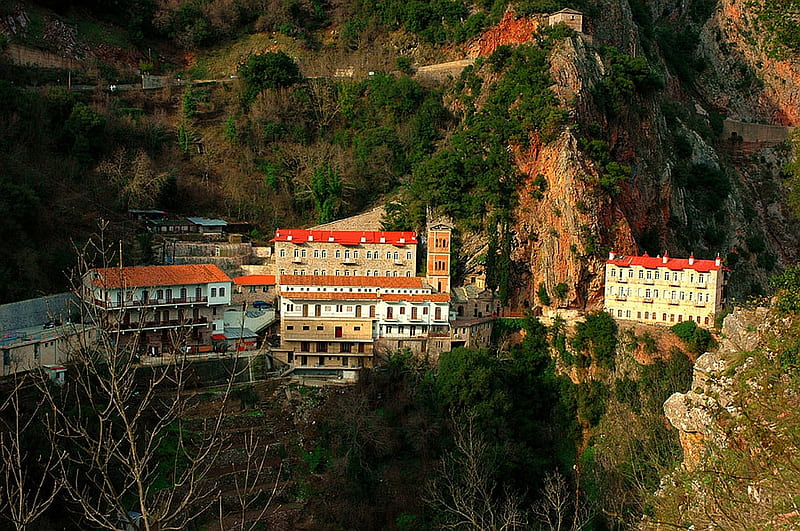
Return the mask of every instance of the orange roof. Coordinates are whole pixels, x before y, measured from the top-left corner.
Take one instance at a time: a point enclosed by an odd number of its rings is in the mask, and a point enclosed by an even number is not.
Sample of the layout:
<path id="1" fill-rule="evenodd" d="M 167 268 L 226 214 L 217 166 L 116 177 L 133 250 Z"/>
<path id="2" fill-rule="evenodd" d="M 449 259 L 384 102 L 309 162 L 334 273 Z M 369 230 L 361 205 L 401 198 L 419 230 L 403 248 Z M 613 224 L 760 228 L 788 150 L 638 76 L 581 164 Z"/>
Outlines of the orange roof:
<path id="1" fill-rule="evenodd" d="M 289 241 L 296 244 L 307 242 L 322 242 L 337 243 L 343 245 L 357 245 L 361 243 L 373 244 L 377 243 L 401 246 L 418 243 L 416 233 L 412 231 L 350 231 L 287 229 L 277 229 L 275 236 L 271 241 Z"/>
<path id="2" fill-rule="evenodd" d="M 446 293 L 416 294 L 391 294 L 381 294 L 380 298 L 385 301 L 395 302 L 399 301 L 412 302 L 450 302 L 450 295 Z"/>
<path id="3" fill-rule="evenodd" d="M 233 281 L 236 285 L 276 285 L 276 275 L 247 275 L 234 278 Z"/>
<path id="4" fill-rule="evenodd" d="M 218 266 L 211 264 L 192 264 L 184 265 L 142 266 L 115 268 L 105 268 L 93 269 L 88 273 L 94 275 L 92 283 L 97 286 L 108 288 L 129 287 L 175 286 L 176 285 L 199 284 L 214 282 L 231 282 L 230 277 L 220 270 Z"/>
<path id="5" fill-rule="evenodd" d="M 281 296 L 288 299 L 323 300 L 377 300 L 379 296 L 377 293 L 360 293 L 338 292 L 280 292 Z"/>
<path id="6" fill-rule="evenodd" d="M 706 272 L 720 270 L 720 269 L 727 270 L 720 261 L 712 260 L 701 260 L 692 258 L 674 258 L 670 257 L 666 254 L 662 257 L 651 257 L 646 253 L 641 256 L 617 256 L 613 259 L 608 259 L 605 263 L 621 267 L 640 266 L 649 269 L 656 269 L 662 267 L 672 270 L 692 270 L 700 272 Z M 693 264 L 689 264 L 690 260 L 692 260 Z"/>
<path id="7" fill-rule="evenodd" d="M 279 275 L 278 279 L 278 283 L 283 286 L 290 285 L 325 286 L 349 286 L 391 288 L 425 288 L 424 277 L 392 277 L 342 276 L 298 275 Z"/>

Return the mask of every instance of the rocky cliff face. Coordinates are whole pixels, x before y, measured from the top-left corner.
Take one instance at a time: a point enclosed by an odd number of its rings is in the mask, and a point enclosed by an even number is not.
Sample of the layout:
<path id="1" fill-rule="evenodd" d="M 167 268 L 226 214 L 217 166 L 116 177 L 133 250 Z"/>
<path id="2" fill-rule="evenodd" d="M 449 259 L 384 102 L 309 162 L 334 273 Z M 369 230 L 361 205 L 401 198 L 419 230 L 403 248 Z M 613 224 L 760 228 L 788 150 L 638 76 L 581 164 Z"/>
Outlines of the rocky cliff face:
<path id="1" fill-rule="evenodd" d="M 783 145 L 754 145 L 744 151 L 720 138 L 722 118 L 796 126 L 800 113 L 800 68 L 796 61 L 770 59 L 761 49 L 750 14 L 733 0 L 722 0 L 707 20 L 698 22 L 690 16 L 690 4 L 672 1 L 648 3 L 655 30 L 640 28 L 627 1 L 608 0 L 586 24 L 588 35 L 567 39 L 551 54 L 553 89 L 570 113 L 571 125 L 556 141 L 546 144 L 534 141 L 529 149 L 516 153 L 518 166 L 526 178 L 516 213 L 514 258 L 517 290 L 512 298 L 512 306 L 536 305 L 535 293 L 542 282 L 551 294 L 558 283 L 569 284 L 569 307 L 593 309 L 602 305 L 602 276 L 605 253 L 612 248 L 622 253 L 667 252 L 673 255 L 728 256 L 734 272 L 730 287 L 734 298 L 760 292 L 774 269 L 797 260 L 800 242 L 797 222 L 787 208 L 780 168 L 794 155 Z M 647 58 L 649 65 L 662 76 L 665 88 L 650 95 L 636 94 L 613 116 L 596 100 L 596 86 L 611 73 L 602 58 L 604 46 L 615 46 L 620 53 Z M 620 184 L 619 194 L 610 194 L 595 186 L 602 171 L 580 148 L 590 126 L 600 126 L 614 161 L 631 168 L 631 177 Z M 693 56 L 686 58 L 697 70 L 690 81 L 672 74 L 654 34 L 686 25 L 698 34 Z M 542 177 L 546 182 L 546 190 L 541 190 Z M 721 175 L 716 182 L 708 176 Z"/>
<path id="2" fill-rule="evenodd" d="M 656 521 L 692 523 L 698 528 L 738 528 L 746 521 L 749 528 L 798 529 L 800 514 L 795 496 L 800 486 L 797 449 L 800 442 L 798 407 L 796 356 L 798 345 L 796 316 L 780 317 L 764 307 L 750 310 L 737 310 L 725 319 L 720 347 L 697 358 L 691 387 L 686 393 L 675 393 L 664 403 L 664 411 L 670 422 L 679 432 L 684 454 L 683 464 L 663 478 L 657 497 Z"/>
<path id="3" fill-rule="evenodd" d="M 767 308 L 759 308 L 754 310 L 746 310 L 738 309 L 726 317 L 723 325 L 722 338 L 717 349 L 702 354 L 695 362 L 691 387 L 686 393 L 674 393 L 664 404 L 665 416 L 678 431 L 684 451 L 684 466 L 691 470 L 698 466 L 705 450 L 708 441 L 713 441 L 716 445 L 725 444 L 725 439 L 715 421 L 722 409 L 730 413 L 737 413 L 734 396 L 736 392 L 733 378 L 729 375 L 730 359 L 733 354 L 752 351 L 763 345 L 769 326 Z"/>

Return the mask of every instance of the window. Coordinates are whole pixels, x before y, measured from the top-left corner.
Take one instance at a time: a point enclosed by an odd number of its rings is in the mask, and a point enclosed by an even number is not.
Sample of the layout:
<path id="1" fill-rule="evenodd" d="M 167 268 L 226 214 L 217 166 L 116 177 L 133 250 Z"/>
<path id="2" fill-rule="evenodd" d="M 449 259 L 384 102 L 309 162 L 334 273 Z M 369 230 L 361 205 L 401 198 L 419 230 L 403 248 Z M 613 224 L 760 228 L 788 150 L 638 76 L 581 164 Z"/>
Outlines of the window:
<path id="1" fill-rule="evenodd" d="M 319 325 L 315 328 L 319 331 L 324 331 L 324 325 Z"/>
<path id="2" fill-rule="evenodd" d="M 314 249 L 313 253 L 313 257 L 315 258 L 319 258 L 319 249 Z"/>
<path id="3" fill-rule="evenodd" d="M 344 273 L 345 276 L 350 276 L 350 270 L 345 270 Z"/>
<path id="4" fill-rule="evenodd" d="M 160 290 L 157 290 L 157 299 L 161 300 L 162 299 L 164 298 L 164 292 L 162 289 L 158 289 Z"/>
<path id="5" fill-rule="evenodd" d="M 341 258 L 341 250 L 337 249 L 336 251 L 335 249 L 335 258 Z"/>
<path id="6" fill-rule="evenodd" d="M 406 258 L 407 260 L 411 260 L 412 258 L 412 254 L 411 252 L 407 252 L 406 254 Z"/>
<path id="7" fill-rule="evenodd" d="M 411 275 L 411 271 L 406 271 L 406 277 L 410 277 Z"/>
<path id="8" fill-rule="evenodd" d="M 286 304 L 286 310 L 287 312 L 291 312 L 294 311 L 294 307 L 293 304 Z"/>
<path id="9" fill-rule="evenodd" d="M 287 330 L 294 330 L 294 326 L 292 325 L 287 325 Z"/>
<path id="10" fill-rule="evenodd" d="M 349 259 L 351 254 L 349 249 L 347 250 L 345 250 L 344 257 L 345 259 Z"/>
<path id="11" fill-rule="evenodd" d="M 340 276 L 340 270 L 336 270 L 335 272 L 335 276 Z"/>
<path id="12" fill-rule="evenodd" d="M 699 278 L 698 280 L 700 284 L 703 284 L 705 280 L 704 281 L 704 276 L 703 274 L 699 274 Z"/>
<path id="13" fill-rule="evenodd" d="M 632 269 L 628 271 L 628 278 L 632 278 L 633 276 L 633 271 Z"/>
<path id="14" fill-rule="evenodd" d="M 280 249 L 279 255 L 281 258 L 285 258 L 286 256 L 286 249 L 282 249 L 284 248 Z"/>
<path id="15" fill-rule="evenodd" d="M 359 259 L 359 252 L 358 250 L 354 250 L 353 253 L 353 258 L 357 259 L 358 257 Z"/>
<path id="16" fill-rule="evenodd" d="M 653 279 L 652 278 L 652 271 L 648 270 L 646 274 L 646 278 L 649 280 Z"/>
<path id="17" fill-rule="evenodd" d="M 695 276 L 693 272 L 691 275 L 690 273 L 690 282 L 694 283 L 694 276 Z"/>
<path id="18" fill-rule="evenodd" d="M 386 313 L 386 315 L 387 319 L 393 319 L 393 309 L 392 307 L 388 307 Z"/>
<path id="19" fill-rule="evenodd" d="M 660 271 L 656 270 L 658 271 L 655 271 L 654 276 L 655 279 L 658 280 L 660 279 Z"/>
<path id="20" fill-rule="evenodd" d="M 321 257 L 323 258 L 327 258 L 327 250 L 323 249 L 322 251 L 321 249 Z"/>
<path id="21" fill-rule="evenodd" d="M 391 252 L 387 252 L 386 255 L 386 259 L 391 259 L 392 257 Z"/>
<path id="22" fill-rule="evenodd" d="M 418 317 L 417 312 L 418 314 L 418 310 L 416 307 L 412 307 L 411 315 L 411 319 L 412 319 L 416 320 Z"/>
<path id="23" fill-rule="evenodd" d="M 435 315 L 434 319 L 438 321 L 439 320 L 441 320 L 441 307 L 436 307 L 435 310 Z"/>
<path id="24" fill-rule="evenodd" d="M 643 279 L 644 277 L 644 270 L 641 270 L 641 268 L 638 272 L 638 277 L 639 279 Z"/>
<path id="25" fill-rule="evenodd" d="M 334 334 L 336 338 L 341 338 L 343 334 L 341 326 L 336 326 L 335 329 L 335 334 Z"/>
<path id="26" fill-rule="evenodd" d="M 336 305 L 336 312 L 339 313 L 343 312 L 343 305 Z"/>
<path id="27" fill-rule="evenodd" d="M 393 256 L 394 260 L 399 260 L 399 252 L 395 251 Z"/>
<path id="28" fill-rule="evenodd" d="M 180 297 L 182 300 L 186 300 L 187 296 L 187 288 L 184 287 L 180 289 Z"/>
<path id="29" fill-rule="evenodd" d="M 306 258 L 307 256 L 307 251 L 306 249 L 302 249 L 301 254 L 302 258 Z"/>
<path id="30" fill-rule="evenodd" d="M 217 288 L 211 288 L 210 292 L 210 296 L 212 297 L 216 297 L 217 295 Z"/>
<path id="31" fill-rule="evenodd" d="M 220 287 L 219 290 L 219 295 L 220 297 L 224 297 L 225 295 L 225 287 Z"/>
<path id="32" fill-rule="evenodd" d="M 394 271 L 393 274 L 394 277 L 398 277 L 399 275 L 398 271 Z"/>
<path id="33" fill-rule="evenodd" d="M 249 292 L 251 293 L 255 293 L 256 291 L 256 287 L 254 286 L 250 286 L 250 288 Z"/>
<path id="34" fill-rule="evenodd" d="M 319 271 L 315 269 L 313 272 L 313 275 L 316 276 L 319 274 Z"/>
<path id="35" fill-rule="evenodd" d="M 366 253 L 366 257 L 367 259 L 371 259 L 372 257 L 372 252 L 368 250 Z"/>
<path id="36" fill-rule="evenodd" d="M 378 270 L 374 270 L 373 272 L 373 276 L 375 277 L 379 276 L 378 274 Z"/>
<path id="37" fill-rule="evenodd" d="M 386 271 L 386 275 L 387 277 L 391 276 L 391 271 L 386 270 L 388 271 Z"/>
<path id="38" fill-rule="evenodd" d="M 400 313 L 401 315 L 405 315 L 406 311 L 404 310 L 406 310 L 405 306 L 401 306 L 400 309 Z"/>
<path id="39" fill-rule="evenodd" d="M 366 270 L 366 275 L 367 277 L 371 276 L 371 272 L 370 270 Z"/>
<path id="40" fill-rule="evenodd" d="M 354 331 L 360 331 L 361 329 L 361 327 L 359 326 L 354 326 Z"/>
<path id="41" fill-rule="evenodd" d="M 611 268 L 610 272 L 610 276 L 612 277 L 616 277 L 616 269 L 612 268 Z"/>
<path id="42" fill-rule="evenodd" d="M 299 249 L 294 249 L 294 258 L 299 258 Z"/>
<path id="43" fill-rule="evenodd" d="M 306 325 L 304 325 L 303 327 L 302 325 L 302 330 L 305 331 L 306 331 L 310 330 L 310 326 Z"/>

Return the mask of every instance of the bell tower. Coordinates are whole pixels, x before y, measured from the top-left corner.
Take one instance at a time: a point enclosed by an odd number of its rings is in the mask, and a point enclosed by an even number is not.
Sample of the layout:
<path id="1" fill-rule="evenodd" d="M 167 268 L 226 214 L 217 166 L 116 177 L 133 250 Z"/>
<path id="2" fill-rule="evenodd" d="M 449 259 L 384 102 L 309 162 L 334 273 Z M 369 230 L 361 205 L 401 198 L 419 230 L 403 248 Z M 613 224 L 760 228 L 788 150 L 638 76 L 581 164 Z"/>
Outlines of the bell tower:
<path id="1" fill-rule="evenodd" d="M 428 225 L 427 234 L 427 277 L 429 282 L 435 290 L 441 293 L 450 293 L 450 258 L 452 225 L 445 222 L 438 221 Z"/>

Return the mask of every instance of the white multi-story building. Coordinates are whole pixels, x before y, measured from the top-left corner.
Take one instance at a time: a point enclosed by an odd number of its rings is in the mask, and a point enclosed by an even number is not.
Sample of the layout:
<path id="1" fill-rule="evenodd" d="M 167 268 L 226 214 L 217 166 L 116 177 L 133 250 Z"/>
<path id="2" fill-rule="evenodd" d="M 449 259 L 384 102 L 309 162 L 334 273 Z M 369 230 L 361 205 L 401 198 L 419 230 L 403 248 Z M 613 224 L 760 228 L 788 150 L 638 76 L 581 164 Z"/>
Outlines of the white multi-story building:
<path id="1" fill-rule="evenodd" d="M 119 333 L 122 341 L 144 347 L 152 354 L 171 352 L 178 346 L 210 346 L 212 333 L 224 333 L 224 311 L 231 301 L 232 280 L 215 265 L 199 265 L 180 265 L 101 268 L 88 271 L 84 277 L 84 298 L 96 308 L 100 321 L 99 326 Z"/>
<path id="2" fill-rule="evenodd" d="M 719 256 L 714 260 L 696 260 L 693 255 L 688 258 L 671 258 L 666 254 L 656 257 L 644 256 L 619 256 L 612 252 L 606 262 L 605 277 L 604 309 L 616 318 L 655 324 L 672 325 L 689 319 L 703 326 L 713 326 L 725 302 L 728 269 L 723 265 Z"/>
<path id="3" fill-rule="evenodd" d="M 281 317 L 281 348 L 272 352 L 278 359 L 292 366 L 296 373 L 331 375 L 354 378 L 358 369 L 373 367 L 376 348 L 383 347 L 387 349 L 406 348 L 425 351 L 429 337 L 449 337 L 449 294 L 433 292 L 422 277 L 395 277 L 280 275 L 278 279 Z"/>

